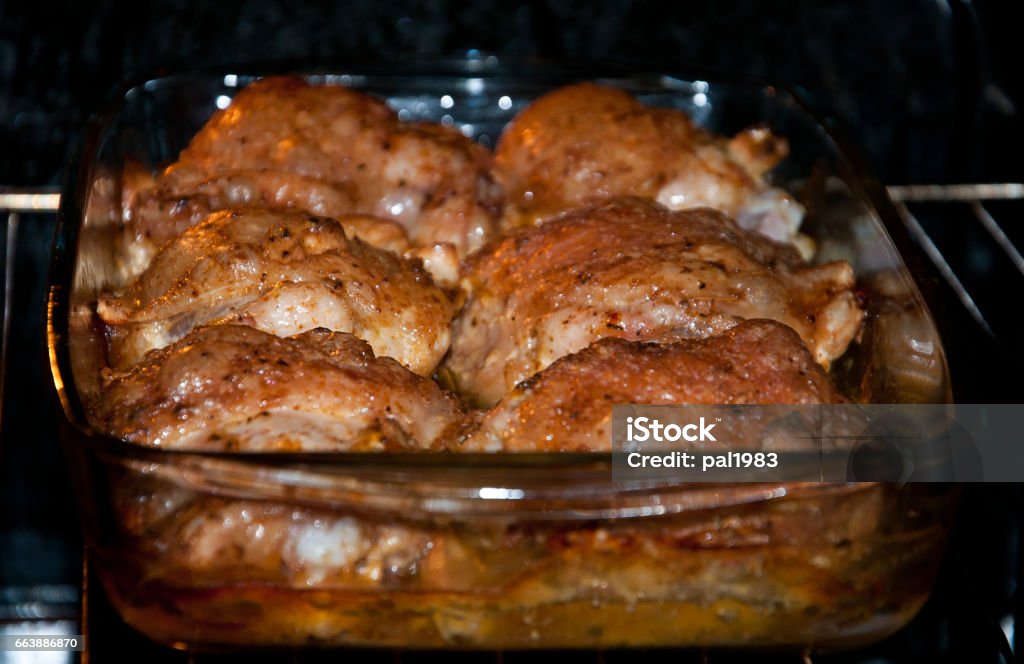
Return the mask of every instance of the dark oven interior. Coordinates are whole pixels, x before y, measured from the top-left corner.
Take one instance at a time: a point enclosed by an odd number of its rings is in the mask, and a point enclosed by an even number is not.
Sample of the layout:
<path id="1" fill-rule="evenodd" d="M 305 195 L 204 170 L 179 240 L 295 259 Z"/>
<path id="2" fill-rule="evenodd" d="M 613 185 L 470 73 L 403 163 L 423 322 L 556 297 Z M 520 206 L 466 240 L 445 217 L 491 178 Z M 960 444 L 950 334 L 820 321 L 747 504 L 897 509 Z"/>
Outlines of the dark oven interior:
<path id="1" fill-rule="evenodd" d="M 44 289 L 56 191 L 88 113 L 100 109 L 119 80 L 163 70 L 289 62 L 341 65 L 411 54 L 480 52 L 566 60 L 610 60 L 689 76 L 722 74 L 792 84 L 803 91 L 816 110 L 847 136 L 892 195 L 904 224 L 927 260 L 919 277 L 934 284 L 932 305 L 942 326 L 958 403 L 1020 403 L 1024 344 L 1017 328 L 1017 300 L 1024 285 L 1024 170 L 1018 157 L 1024 147 L 1016 33 L 1024 17 L 1022 5 L 952 0 L 841 2 L 630 3 L 626 0 L 462 3 L 450 2 L 245 2 L 197 3 L 170 0 L 152 3 L 5 3 L 0 6 L 0 240 L 3 257 L 3 403 L 0 451 L 0 633 L 89 633 L 95 662 L 124 651 L 151 661 L 316 661 L 329 655 L 187 655 L 155 647 L 120 623 L 82 569 L 81 544 L 73 501 L 57 440 L 44 349 Z M 1019 583 L 1024 566 L 1019 537 L 1024 498 L 1018 485 L 967 485 L 949 551 L 933 597 L 907 630 L 863 651 L 812 656 L 815 662 L 1011 662 L 1020 648 L 1024 601 Z M 802 653 L 657 652 L 643 657 L 676 661 L 813 661 Z M 631 652 L 571 653 L 578 661 L 618 661 L 637 656 Z M 430 658 L 422 653 L 362 652 L 358 658 L 404 661 Z M 474 661 L 524 660 L 529 654 L 466 653 L 457 658 Z"/>

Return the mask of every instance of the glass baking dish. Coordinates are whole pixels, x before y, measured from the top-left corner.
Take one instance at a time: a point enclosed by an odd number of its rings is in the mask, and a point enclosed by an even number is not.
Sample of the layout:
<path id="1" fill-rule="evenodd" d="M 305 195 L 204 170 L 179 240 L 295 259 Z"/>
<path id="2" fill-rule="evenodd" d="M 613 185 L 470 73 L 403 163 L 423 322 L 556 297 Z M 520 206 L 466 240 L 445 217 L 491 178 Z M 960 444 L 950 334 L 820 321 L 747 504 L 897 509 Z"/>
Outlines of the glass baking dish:
<path id="1" fill-rule="evenodd" d="M 121 172 L 130 159 L 154 169 L 172 161 L 209 116 L 253 76 L 220 72 L 159 77 L 127 88 L 110 112 L 91 126 L 62 198 L 49 290 L 49 351 L 63 432 L 92 563 L 115 607 L 129 624 L 159 642 L 185 649 L 264 646 L 460 648 L 526 648 L 644 646 L 782 646 L 826 649 L 852 647 L 881 638 L 905 625 L 928 597 L 955 506 L 955 485 L 797 484 L 695 485 L 648 479 L 613 481 L 610 454 L 205 454 L 143 448 L 104 436 L 90 426 L 84 406 L 98 391 L 106 346 L 94 312 L 97 294 L 120 286 L 116 264 Z M 808 209 L 803 231 L 816 240 L 818 261 L 842 257 L 853 263 L 869 314 L 863 335 L 832 368 L 832 377 L 852 399 L 882 403 L 945 403 L 951 398 L 949 374 L 937 328 L 880 214 L 887 203 L 793 94 L 781 88 L 687 80 L 656 73 L 470 58 L 304 74 L 317 83 L 352 86 L 385 97 L 403 118 L 442 121 L 491 146 L 513 115 L 546 90 L 585 78 L 619 86 L 651 104 L 683 108 L 701 124 L 726 134 L 760 122 L 789 139 L 791 154 L 773 174 L 773 184 L 787 189 Z M 294 548 L 319 543 L 325 560 L 342 555 L 342 567 L 294 566 Z"/>

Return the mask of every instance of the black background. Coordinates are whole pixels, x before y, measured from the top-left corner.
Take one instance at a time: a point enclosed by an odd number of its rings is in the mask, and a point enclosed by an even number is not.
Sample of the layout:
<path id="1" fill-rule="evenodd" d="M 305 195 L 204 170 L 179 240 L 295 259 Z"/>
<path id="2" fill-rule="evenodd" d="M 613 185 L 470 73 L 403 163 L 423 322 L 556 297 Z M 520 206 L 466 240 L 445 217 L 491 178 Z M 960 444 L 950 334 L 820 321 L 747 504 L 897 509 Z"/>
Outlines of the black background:
<path id="1" fill-rule="evenodd" d="M 0 182 L 14 185 L 57 181 L 74 132 L 88 113 L 100 107 L 118 81 L 158 70 L 288 60 L 334 64 L 387 57 L 401 53 L 452 53 L 474 48 L 492 52 L 564 59 L 595 58 L 644 63 L 679 73 L 720 72 L 803 86 L 823 110 L 835 112 L 850 126 L 887 182 L 960 180 L 981 172 L 1002 180 L 978 144 L 978 133 L 1000 134 L 1008 102 L 1020 96 L 1011 44 L 1024 16 L 1019 3 L 995 4 L 927 0 L 840 2 L 629 2 L 625 0 L 460 3 L 447 0 L 376 2 L 296 2 L 276 0 L 118 2 L 111 0 L 60 3 L 43 1 L 0 3 L 0 140 L 6 153 L 0 168 Z M 1009 58 L 984 52 L 1005 41 Z M 1003 130 L 1000 140 L 1021 141 Z"/>

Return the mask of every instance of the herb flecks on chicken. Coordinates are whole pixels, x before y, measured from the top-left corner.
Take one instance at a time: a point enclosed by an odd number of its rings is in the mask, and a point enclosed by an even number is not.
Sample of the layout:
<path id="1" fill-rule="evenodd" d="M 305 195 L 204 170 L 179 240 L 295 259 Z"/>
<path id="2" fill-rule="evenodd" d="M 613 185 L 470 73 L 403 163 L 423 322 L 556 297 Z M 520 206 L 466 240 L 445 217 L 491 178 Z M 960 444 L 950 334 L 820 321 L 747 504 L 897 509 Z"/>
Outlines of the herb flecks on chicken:
<path id="1" fill-rule="evenodd" d="M 266 452 L 324 452 L 426 449 L 437 447 L 461 424 L 462 410 L 456 399 L 427 378 L 414 374 L 392 359 L 375 357 L 369 346 L 351 335 L 319 329 L 283 339 L 246 326 L 221 325 L 198 328 L 169 347 L 150 352 L 140 364 L 125 372 L 110 372 L 94 412 L 103 430 L 128 441 L 154 447 L 213 451 Z"/>
<path id="2" fill-rule="evenodd" d="M 490 234 L 501 208 L 501 191 L 490 176 L 490 151 L 450 127 L 423 122 L 402 122 L 382 100 L 341 86 L 315 86 L 296 78 L 265 78 L 241 90 L 228 107 L 215 113 L 171 166 L 155 178 L 133 168 L 124 183 L 123 214 L 126 224 L 126 245 L 132 250 L 124 268 L 129 277 L 139 272 L 158 247 L 214 210 L 243 205 L 294 208 L 331 218 L 353 213 L 370 214 L 401 223 L 416 247 L 449 242 L 460 256 L 480 246 Z"/>
<path id="3" fill-rule="evenodd" d="M 743 322 L 720 335 L 704 339 L 686 339 L 660 344 L 605 338 L 576 353 L 563 357 L 541 372 L 518 385 L 484 416 L 481 423 L 460 448 L 469 451 L 611 451 L 612 404 L 798 404 L 835 403 L 844 401 L 791 328 L 771 320 L 752 320 Z"/>
<path id="4" fill-rule="evenodd" d="M 462 284 L 468 295 L 467 303 L 453 325 L 452 350 L 444 364 L 463 395 L 481 405 L 490 406 L 514 386 L 561 357 L 578 351 L 604 336 L 647 341 L 667 337 L 701 338 L 721 333 L 745 319 L 770 318 L 792 327 L 823 366 L 842 354 L 859 329 L 863 315 L 853 291 L 854 277 L 850 264 L 841 261 L 809 267 L 792 248 L 736 226 L 725 214 L 706 208 L 671 211 L 651 201 L 625 197 L 567 213 L 536 227 L 523 229 L 467 259 Z"/>
<path id="5" fill-rule="evenodd" d="M 370 343 L 376 354 L 392 357 L 418 374 L 429 375 L 448 349 L 454 305 L 447 292 L 437 286 L 418 260 L 409 260 L 349 237 L 338 221 L 295 211 L 243 208 L 216 212 L 165 245 L 146 269 L 121 295 L 100 297 L 98 312 L 108 327 L 112 364 L 121 369 L 139 361 L 148 350 L 162 347 L 185 336 L 193 327 L 213 322 L 247 324 L 279 336 L 289 336 L 320 327 L 353 334 Z"/>

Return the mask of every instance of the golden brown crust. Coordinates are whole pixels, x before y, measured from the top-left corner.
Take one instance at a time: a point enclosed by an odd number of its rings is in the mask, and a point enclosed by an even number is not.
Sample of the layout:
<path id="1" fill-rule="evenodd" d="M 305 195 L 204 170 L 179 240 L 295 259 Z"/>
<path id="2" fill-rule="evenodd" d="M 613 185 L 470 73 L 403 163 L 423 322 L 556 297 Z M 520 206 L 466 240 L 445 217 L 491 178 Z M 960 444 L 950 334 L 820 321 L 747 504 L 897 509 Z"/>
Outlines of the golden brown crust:
<path id="1" fill-rule="evenodd" d="M 463 412 L 456 399 L 428 379 L 413 374 L 390 358 L 375 358 L 368 344 L 350 335 L 317 329 L 285 340 L 249 327 L 222 325 L 199 328 L 172 345 L 149 353 L 142 362 L 127 372 L 110 374 L 94 411 L 100 427 L 115 436 L 148 446 L 219 451 L 342 451 L 393 449 L 423 449 L 437 446 L 460 422 Z"/>
<path id="2" fill-rule="evenodd" d="M 110 330 L 112 363 L 115 368 L 128 368 L 152 348 L 160 348 L 186 335 L 193 327 L 214 321 L 247 324 L 286 337 L 318 326 L 353 334 L 369 342 L 378 354 L 393 357 L 417 373 L 429 376 L 449 347 L 449 325 L 455 309 L 449 295 L 434 283 L 419 261 L 407 260 L 347 236 L 341 222 L 296 211 L 234 208 L 214 213 L 164 246 L 145 270 L 121 295 L 100 297 L 97 311 Z M 377 233 L 379 241 L 394 229 L 386 223 L 379 232 L 373 219 L 356 218 L 364 234 Z"/>
<path id="3" fill-rule="evenodd" d="M 240 91 L 229 107 L 215 113 L 173 164 L 149 186 L 138 178 L 125 191 L 125 213 L 130 243 L 152 243 L 156 248 L 212 210 L 241 205 L 292 207 L 331 217 L 352 213 L 372 214 L 400 221 L 418 247 L 438 242 L 452 243 L 462 255 L 480 245 L 489 235 L 500 209 L 501 192 L 490 176 L 491 153 L 453 128 L 430 124 L 402 122 L 381 100 L 341 86 L 314 86 L 294 77 L 265 78 Z"/>
<path id="4" fill-rule="evenodd" d="M 672 212 L 653 202 L 632 198 L 620 198 L 567 213 L 538 227 L 524 229 L 471 256 L 466 262 L 463 281 L 469 301 L 453 325 L 452 350 L 445 362 L 462 394 L 486 406 L 495 403 L 506 391 L 560 357 L 580 350 L 599 338 L 657 339 L 667 334 L 698 338 L 720 333 L 746 318 L 771 318 L 796 329 L 818 361 L 825 364 L 841 354 L 856 333 L 863 315 L 853 294 L 854 278 L 849 264 L 836 262 L 814 267 L 805 266 L 793 248 L 741 229 L 720 212 L 704 208 Z"/>
<path id="5" fill-rule="evenodd" d="M 560 88 L 539 98 L 517 116 L 497 144 L 495 161 L 498 177 L 506 189 L 510 206 L 504 221 L 509 226 L 530 225 L 559 212 L 614 196 L 635 195 L 657 200 L 674 208 L 712 206 L 735 217 L 753 193 L 765 187 L 760 177 L 787 153 L 786 142 L 762 129 L 747 130 L 730 141 L 715 136 L 696 126 L 682 110 L 648 107 L 622 90 L 586 82 Z"/>
<path id="6" fill-rule="evenodd" d="M 576 353 L 562 358 L 518 386 L 485 415 L 480 427 L 468 437 L 461 449 L 496 451 L 611 451 L 611 410 L 613 404 L 790 404 L 835 403 L 843 401 L 820 366 L 816 364 L 796 333 L 786 326 L 771 320 L 753 320 L 740 323 L 723 334 L 699 340 L 687 339 L 661 344 L 605 338 Z"/>

